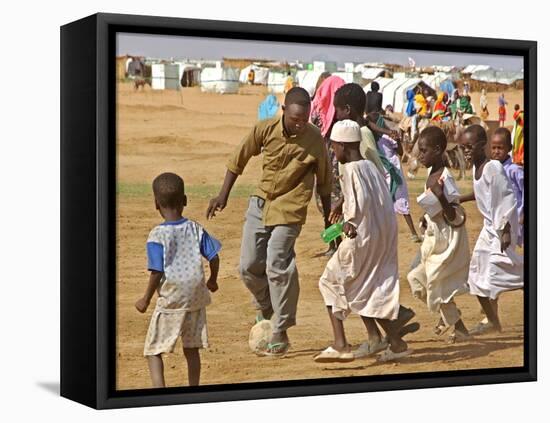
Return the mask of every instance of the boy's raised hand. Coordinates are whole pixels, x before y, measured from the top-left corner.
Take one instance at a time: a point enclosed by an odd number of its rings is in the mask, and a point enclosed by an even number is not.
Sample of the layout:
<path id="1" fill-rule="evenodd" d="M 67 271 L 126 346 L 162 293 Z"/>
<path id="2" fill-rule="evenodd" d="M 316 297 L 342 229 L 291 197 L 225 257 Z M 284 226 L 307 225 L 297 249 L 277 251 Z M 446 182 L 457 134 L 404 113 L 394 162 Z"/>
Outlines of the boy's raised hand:
<path id="1" fill-rule="evenodd" d="M 136 309 L 141 313 L 145 313 L 149 305 L 149 302 L 144 298 L 140 298 L 135 304 Z"/>

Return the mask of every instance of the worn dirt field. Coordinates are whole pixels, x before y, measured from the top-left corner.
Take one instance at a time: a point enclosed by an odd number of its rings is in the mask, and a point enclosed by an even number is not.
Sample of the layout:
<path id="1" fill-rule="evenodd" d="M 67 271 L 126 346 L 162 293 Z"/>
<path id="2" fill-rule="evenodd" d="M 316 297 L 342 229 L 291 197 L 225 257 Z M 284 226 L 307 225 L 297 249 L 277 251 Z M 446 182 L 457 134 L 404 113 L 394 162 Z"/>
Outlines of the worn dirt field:
<path id="1" fill-rule="evenodd" d="M 217 193 L 223 180 L 227 157 L 255 122 L 258 105 L 266 95 L 263 87 L 244 87 L 239 95 L 204 94 L 197 88 L 188 88 L 178 92 L 134 91 L 130 84 L 120 83 L 118 87 L 117 164 L 118 197 L 117 208 L 117 379 L 117 389 L 147 388 L 151 386 L 146 360 L 142 356 L 144 339 L 154 305 L 144 314 L 137 313 L 134 302 L 142 296 L 147 283 L 145 244 L 149 231 L 162 220 L 155 209 L 150 184 L 155 176 L 168 170 L 177 173 L 185 179 L 188 206 L 184 211 L 185 216 L 198 221 L 223 243 L 219 281 L 220 288 L 207 310 L 210 347 L 202 351 L 202 369 L 201 384 L 212 384 L 334 377 L 523 366 L 523 290 L 504 294 L 499 302 L 504 330 L 501 334 L 483 336 L 466 343 L 447 345 L 446 339 L 435 336 L 432 331 L 438 317 L 429 313 L 425 305 L 412 298 L 405 275 L 420 245 L 410 242 L 404 219 L 399 217 L 399 263 L 401 286 L 401 303 L 414 309 L 422 329 L 406 338 L 414 354 L 396 363 L 380 364 L 374 358 L 357 360 L 347 364 L 320 365 L 313 362 L 312 356 L 331 342 L 331 329 L 317 285 L 327 259 L 319 255 L 326 249 L 319 236 L 322 226 L 322 218 L 312 201 L 309 208 L 308 220 L 296 244 L 301 290 L 298 311 L 298 325 L 290 330 L 292 349 L 284 359 L 258 358 L 248 350 L 248 334 L 255 315 L 249 294 L 239 278 L 237 270 L 242 226 L 248 196 L 253 190 L 260 171 L 260 159 L 254 158 L 236 184 L 226 209 L 210 222 L 204 217 L 208 199 Z M 180 345 L 173 354 L 165 355 L 165 373 L 168 386 L 181 386 L 187 384 L 186 365 Z M 464 295 L 456 298 L 467 326 L 471 327 L 481 319 L 480 308 L 475 297 Z M 356 346 L 364 341 L 366 334 L 359 318 L 353 316 L 345 322 L 349 341 Z M 471 249 L 483 223 L 474 203 L 468 203 L 468 228 Z M 422 189 L 425 173 L 421 170 L 420 179 L 409 183 L 413 220 L 417 221 L 420 215 L 415 199 Z M 521 91 L 507 91 L 510 120 L 514 103 L 523 104 Z M 491 118 L 496 116 L 496 93 L 489 93 Z M 469 172 L 467 181 L 460 182 L 461 191 L 470 191 L 472 182 Z M 473 100 L 478 108 L 478 95 L 473 93 Z"/>

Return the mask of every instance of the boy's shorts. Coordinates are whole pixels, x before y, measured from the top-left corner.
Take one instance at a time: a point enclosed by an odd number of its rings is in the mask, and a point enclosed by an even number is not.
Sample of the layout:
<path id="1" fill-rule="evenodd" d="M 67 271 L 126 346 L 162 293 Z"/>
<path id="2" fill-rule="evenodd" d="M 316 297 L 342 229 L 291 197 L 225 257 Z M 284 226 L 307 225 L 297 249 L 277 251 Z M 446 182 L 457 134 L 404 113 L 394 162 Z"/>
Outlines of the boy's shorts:
<path id="1" fill-rule="evenodd" d="M 166 310 L 155 309 L 153 313 L 146 337 L 144 351 L 144 356 L 157 355 L 163 353 L 172 353 L 179 337 L 182 339 L 183 348 L 204 348 L 208 347 L 208 343 L 206 319 L 206 308 L 204 307 L 199 310 L 194 311 Z"/>

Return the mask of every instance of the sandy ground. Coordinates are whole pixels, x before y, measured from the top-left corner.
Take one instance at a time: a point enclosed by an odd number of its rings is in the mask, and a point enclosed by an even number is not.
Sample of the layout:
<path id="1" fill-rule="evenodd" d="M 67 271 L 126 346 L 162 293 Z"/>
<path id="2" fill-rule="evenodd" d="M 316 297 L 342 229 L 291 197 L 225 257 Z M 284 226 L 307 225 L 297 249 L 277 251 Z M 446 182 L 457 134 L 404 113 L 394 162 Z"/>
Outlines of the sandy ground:
<path id="1" fill-rule="evenodd" d="M 118 191 L 117 216 L 117 390 L 151 387 L 146 360 L 142 357 L 143 343 L 153 306 L 143 315 L 134 309 L 134 302 L 143 295 L 147 282 L 145 244 L 149 231 L 162 221 L 154 207 L 150 183 L 155 176 L 166 171 L 176 172 L 184 178 L 189 201 L 185 216 L 199 221 L 223 243 L 219 280 L 220 290 L 213 295 L 213 303 L 207 309 L 210 347 L 202 351 L 202 384 L 212 384 L 386 374 L 522 366 L 523 362 L 523 291 L 504 294 L 499 302 L 504 330 L 501 334 L 483 336 L 465 343 L 450 345 L 431 331 L 438 317 L 428 312 L 425 305 L 412 298 L 406 279 L 409 266 L 420 245 L 410 242 L 404 219 L 399 218 L 399 262 L 402 304 L 414 308 L 422 329 L 407 338 L 413 354 L 397 363 L 381 364 L 371 357 L 346 364 L 322 365 L 313 362 L 312 356 L 331 342 L 330 324 L 316 284 L 328 259 L 320 255 L 326 248 L 319 236 L 322 226 L 322 219 L 314 204 L 310 204 L 308 218 L 296 245 L 301 290 L 297 317 L 298 325 L 290 330 L 292 349 L 284 359 L 258 358 L 249 351 L 247 341 L 254 314 L 249 295 L 237 273 L 242 227 L 248 196 L 253 190 L 261 168 L 259 158 L 252 159 L 244 174 L 238 180 L 226 209 L 210 222 L 204 217 L 208 199 L 217 193 L 225 173 L 225 161 L 256 120 L 258 106 L 266 94 L 262 87 L 244 87 L 239 95 L 203 94 L 197 87 L 175 92 L 134 91 L 130 84 L 120 84 L 118 89 L 117 162 Z M 165 356 L 165 373 L 168 386 L 181 386 L 187 384 L 186 365 L 180 344 L 174 353 Z M 472 327 L 481 318 L 479 305 L 473 296 L 465 295 L 456 298 L 467 326 Z M 365 330 L 359 318 L 352 316 L 345 322 L 349 341 L 356 346 L 365 340 Z M 466 204 L 471 249 L 483 223 L 474 203 Z M 422 191 L 423 179 L 409 182 L 413 219 L 417 221 L 420 213 L 414 199 Z M 505 93 L 510 105 L 522 102 L 522 91 L 510 91 Z M 496 93 L 489 93 L 491 117 L 496 116 Z M 467 179 L 459 184 L 462 191 L 471 191 L 470 172 Z M 477 108 L 478 93 L 471 95 Z"/>

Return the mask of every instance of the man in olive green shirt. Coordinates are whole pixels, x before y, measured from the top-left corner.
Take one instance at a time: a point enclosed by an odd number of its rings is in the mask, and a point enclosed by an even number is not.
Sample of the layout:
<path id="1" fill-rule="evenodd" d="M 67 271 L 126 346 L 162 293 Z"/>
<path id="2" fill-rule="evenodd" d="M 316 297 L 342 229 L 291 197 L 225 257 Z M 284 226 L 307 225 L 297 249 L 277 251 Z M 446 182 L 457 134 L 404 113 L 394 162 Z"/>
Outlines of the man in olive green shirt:
<path id="1" fill-rule="evenodd" d="M 259 312 L 256 320 L 269 319 L 274 315 L 272 337 L 268 345 L 267 355 L 281 356 L 287 352 L 290 345 L 286 331 L 290 327 L 295 325 L 299 286 L 294 247 L 295 242 L 306 219 L 308 204 L 312 197 L 314 182 L 321 197 L 326 228 L 329 224 L 331 181 L 332 176 L 324 141 L 318 129 L 308 122 L 311 104 L 310 96 L 303 88 L 295 87 L 287 93 L 283 108 L 283 116 L 259 122 L 242 142 L 228 162 L 225 180 L 218 196 L 210 200 L 206 218 L 212 218 L 216 212 L 225 208 L 232 187 L 237 178 L 243 171 L 250 158 L 263 154 L 263 171 L 257 190 L 250 199 L 245 221 L 241 246 L 240 273 L 244 283 L 253 295 L 255 304 Z"/>

